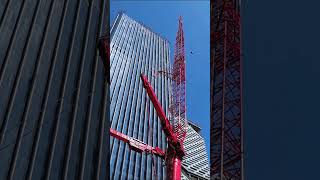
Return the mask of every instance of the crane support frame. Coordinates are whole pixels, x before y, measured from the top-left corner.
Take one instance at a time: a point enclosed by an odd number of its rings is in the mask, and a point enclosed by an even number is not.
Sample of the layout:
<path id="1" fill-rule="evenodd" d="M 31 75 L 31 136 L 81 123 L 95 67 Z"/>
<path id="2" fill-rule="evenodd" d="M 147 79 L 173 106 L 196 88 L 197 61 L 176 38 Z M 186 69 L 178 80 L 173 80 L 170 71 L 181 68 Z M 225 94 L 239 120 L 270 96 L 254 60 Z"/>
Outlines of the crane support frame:
<path id="1" fill-rule="evenodd" d="M 211 71 L 213 79 L 211 92 L 211 118 L 210 157 L 211 175 L 219 179 L 228 179 L 243 180 L 243 153 L 242 96 L 242 73 L 241 50 L 241 35 L 240 31 L 241 27 L 240 18 L 240 0 L 213 0 L 211 7 L 213 14 L 211 18 L 213 28 L 211 45 L 213 45 L 211 55 L 212 58 Z"/>

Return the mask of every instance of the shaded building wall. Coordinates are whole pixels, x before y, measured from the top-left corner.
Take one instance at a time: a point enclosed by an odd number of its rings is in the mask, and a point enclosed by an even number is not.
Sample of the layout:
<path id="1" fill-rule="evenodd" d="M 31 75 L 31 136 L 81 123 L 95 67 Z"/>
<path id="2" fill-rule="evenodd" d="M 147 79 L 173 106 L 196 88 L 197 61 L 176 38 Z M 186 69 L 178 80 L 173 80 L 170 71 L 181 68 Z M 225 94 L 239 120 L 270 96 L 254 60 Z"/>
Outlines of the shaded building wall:
<path id="1" fill-rule="evenodd" d="M 105 0 L 2 0 L 0 4 L 0 179 L 107 179 L 108 172 L 109 134 L 107 130 L 109 126 L 108 98 L 109 92 L 105 71 L 97 50 L 98 37 L 109 31 L 108 27 L 109 23 L 108 17 L 109 1 Z"/>
<path id="2" fill-rule="evenodd" d="M 169 43 L 148 28 L 124 14 L 120 13 L 112 26 L 111 33 L 111 54 L 110 58 L 111 62 L 110 77 L 111 75 L 110 94 L 111 99 L 110 112 L 111 127 L 116 130 L 131 137 L 138 139 L 152 146 L 157 146 L 165 150 L 166 148 L 166 138 L 161 126 L 160 121 L 148 96 L 147 95 L 139 75 L 143 73 L 147 76 L 166 114 L 168 114 L 169 104 L 169 78 L 161 75 L 156 76 L 156 71 L 162 70 L 169 71 Z M 117 139 L 111 137 L 110 142 L 111 153 L 110 166 L 110 179 L 139 179 L 143 180 L 160 179 L 165 179 L 166 173 L 161 158 L 155 157 L 154 169 L 152 165 L 152 156 L 130 150 L 127 144 Z M 157 179 L 152 170 L 156 169 Z"/>

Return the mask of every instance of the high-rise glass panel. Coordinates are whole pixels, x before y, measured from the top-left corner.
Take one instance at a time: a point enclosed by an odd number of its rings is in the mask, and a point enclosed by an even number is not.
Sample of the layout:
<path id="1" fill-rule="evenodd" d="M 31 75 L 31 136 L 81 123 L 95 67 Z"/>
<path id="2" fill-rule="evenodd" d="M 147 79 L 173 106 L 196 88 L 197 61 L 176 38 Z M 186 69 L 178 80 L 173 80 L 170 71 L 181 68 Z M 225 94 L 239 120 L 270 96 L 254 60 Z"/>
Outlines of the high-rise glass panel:
<path id="1" fill-rule="evenodd" d="M 129 136 L 140 140 L 152 146 L 159 147 L 164 150 L 166 149 L 166 137 L 162 130 L 161 125 L 153 106 L 143 86 L 140 76 L 141 72 L 146 75 L 154 90 L 164 110 L 167 114 L 169 106 L 169 89 L 170 81 L 168 77 L 157 73 L 157 71 L 165 71 L 169 72 L 169 42 L 142 24 L 127 16 L 126 14 L 120 13 L 117 17 L 111 29 L 111 40 L 110 45 L 111 49 L 110 62 L 111 60 L 110 73 L 111 80 L 110 89 L 110 114 L 111 128 Z M 110 164 L 110 179 L 122 179 L 126 180 L 134 179 L 141 180 L 145 179 L 149 180 L 154 179 L 165 179 L 165 167 L 162 159 L 143 153 L 141 154 L 129 149 L 128 145 L 118 139 L 111 137 L 110 142 L 111 153 Z"/>

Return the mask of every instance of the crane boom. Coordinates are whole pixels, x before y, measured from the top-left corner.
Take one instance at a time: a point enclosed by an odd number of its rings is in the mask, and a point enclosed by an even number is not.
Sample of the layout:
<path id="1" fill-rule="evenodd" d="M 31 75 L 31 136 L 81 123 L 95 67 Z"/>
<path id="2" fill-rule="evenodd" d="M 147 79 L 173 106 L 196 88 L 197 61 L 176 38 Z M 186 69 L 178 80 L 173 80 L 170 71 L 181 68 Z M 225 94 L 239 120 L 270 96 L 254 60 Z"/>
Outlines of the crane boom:
<path id="1" fill-rule="evenodd" d="M 160 120 L 162 127 L 162 128 L 168 139 L 169 143 L 169 145 L 172 145 L 178 156 L 182 157 L 181 158 L 185 155 L 183 147 L 183 142 L 177 138 L 177 134 L 174 132 L 173 128 L 165 114 L 162 108 L 160 103 L 157 99 L 156 95 L 154 92 L 152 87 L 148 81 L 146 76 L 142 74 L 140 76 L 143 82 L 143 85 L 146 90 L 148 95 L 150 98 L 151 102 L 152 102 L 155 109 Z"/>
<path id="2" fill-rule="evenodd" d="M 174 141 L 177 141 L 177 138 L 170 123 L 165 114 L 152 88 L 145 75 L 141 74 L 140 76 L 143 82 L 144 88 L 146 89 L 147 93 L 151 100 L 158 115 L 161 121 L 162 127 L 165 133 L 168 138 Z"/>
<path id="3" fill-rule="evenodd" d="M 180 180 L 181 178 L 181 163 L 182 159 L 185 154 L 183 146 L 183 142 L 180 138 L 179 140 L 177 135 L 174 131 L 173 128 L 170 123 L 163 110 L 160 103 L 157 98 L 155 93 L 154 92 L 152 87 L 148 81 L 146 76 L 142 74 L 140 76 L 143 82 L 143 85 L 147 92 L 147 93 L 151 100 L 159 118 L 162 126 L 162 128 L 166 135 L 168 140 L 168 147 L 166 155 L 167 174 L 168 180 Z"/>
<path id="4" fill-rule="evenodd" d="M 138 152 L 143 153 L 141 152 L 151 153 L 156 155 L 164 159 L 165 153 L 161 148 L 157 147 L 153 147 L 137 139 L 130 137 L 115 130 L 111 128 L 110 129 L 110 135 L 118 139 L 123 141 L 128 144 L 131 149 Z"/>

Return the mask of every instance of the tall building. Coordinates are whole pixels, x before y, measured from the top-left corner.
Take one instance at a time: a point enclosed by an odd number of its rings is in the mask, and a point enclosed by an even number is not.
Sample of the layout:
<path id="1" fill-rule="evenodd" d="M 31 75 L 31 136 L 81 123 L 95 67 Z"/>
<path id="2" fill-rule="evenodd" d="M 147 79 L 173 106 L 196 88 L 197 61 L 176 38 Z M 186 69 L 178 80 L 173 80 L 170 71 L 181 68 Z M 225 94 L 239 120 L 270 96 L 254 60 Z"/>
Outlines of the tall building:
<path id="1" fill-rule="evenodd" d="M 169 61 L 170 57 L 169 46 L 169 42 L 142 24 L 134 20 L 123 13 L 119 13 L 112 26 L 110 40 L 111 53 L 110 58 L 111 63 L 110 74 L 111 78 L 110 91 L 111 104 L 110 105 L 110 115 L 111 127 L 117 131 L 142 141 L 154 147 L 158 146 L 164 150 L 166 149 L 166 138 L 161 126 L 160 121 L 146 92 L 140 79 L 140 74 L 143 73 L 147 76 L 166 114 L 168 114 L 169 108 L 169 95 L 170 79 L 162 75 L 157 75 L 156 71 L 163 70 L 169 72 Z M 111 153 L 110 166 L 110 179 L 137 179 L 142 180 L 161 179 L 165 179 L 166 173 L 165 167 L 162 159 L 130 150 L 127 144 L 115 138 L 111 137 L 110 142 Z"/>
<path id="2" fill-rule="evenodd" d="M 183 158 L 182 165 L 182 180 L 209 180 L 210 178 L 210 172 L 208 156 L 206 149 L 205 144 L 204 138 L 200 135 L 200 132 L 201 128 L 193 123 L 189 121 L 189 123 L 186 138 L 184 142 L 184 146 L 186 154 L 187 155 Z"/>
<path id="3" fill-rule="evenodd" d="M 104 66 L 97 49 L 98 38 L 108 32 L 108 0 L 2 0 L 0 7 L 0 179 L 25 179 L 29 180 L 56 179 L 76 180 L 81 179 L 98 179 L 103 180 L 107 179 L 108 171 L 109 135 L 107 130 L 109 125 L 108 103 L 109 91 Z"/>

